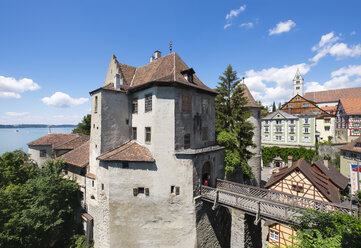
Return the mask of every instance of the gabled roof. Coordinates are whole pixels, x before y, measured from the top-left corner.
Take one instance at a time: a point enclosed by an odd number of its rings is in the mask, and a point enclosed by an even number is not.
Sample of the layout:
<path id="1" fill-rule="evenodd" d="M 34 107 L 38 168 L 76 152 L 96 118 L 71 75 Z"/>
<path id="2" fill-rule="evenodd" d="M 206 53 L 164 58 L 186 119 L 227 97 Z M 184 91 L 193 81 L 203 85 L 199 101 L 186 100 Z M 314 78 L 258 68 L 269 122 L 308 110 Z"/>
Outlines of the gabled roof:
<path id="1" fill-rule="evenodd" d="M 145 147 L 139 144 L 135 141 L 128 141 L 128 142 L 112 150 L 97 157 L 98 160 L 105 161 L 119 161 L 140 162 L 153 162 L 155 161 L 151 154 L 151 152 Z"/>
<path id="2" fill-rule="evenodd" d="M 60 157 L 63 159 L 69 164 L 79 167 L 86 167 L 89 163 L 89 140 L 87 141 L 81 145 L 66 153 L 62 156 Z"/>
<path id="3" fill-rule="evenodd" d="M 338 99 L 345 98 L 355 98 L 361 96 L 361 87 L 356 87 L 352 88 L 348 88 L 332 90 L 323 91 L 315 92 L 306 92 L 304 95 L 305 98 L 315 102 L 317 103 L 324 102 L 336 102 L 340 100 Z"/>
<path id="4" fill-rule="evenodd" d="M 353 140 L 347 144 L 341 147 L 340 146 L 340 150 L 352 151 L 353 152 L 361 153 L 361 147 L 358 147 L 357 144 L 358 142 L 360 145 L 361 141 L 361 136 L 357 138 L 358 139 Z"/>
<path id="5" fill-rule="evenodd" d="M 52 147 L 53 148 L 61 145 L 79 137 L 79 134 L 69 134 L 55 133 L 51 133 L 46 135 L 45 135 L 35 140 L 28 143 L 27 144 L 28 146 L 47 145 L 51 145 Z"/>
<path id="6" fill-rule="evenodd" d="M 55 146 L 54 147 L 55 150 L 71 150 L 76 148 L 88 141 L 90 137 L 88 136 L 90 135 L 81 134 L 79 133 L 77 137 L 66 142 L 61 144 L 59 144 Z"/>
<path id="7" fill-rule="evenodd" d="M 189 82 L 181 73 L 188 70 L 190 71 L 194 70 L 186 65 L 182 59 L 176 53 L 172 53 L 155 60 L 144 66 L 138 68 L 120 63 L 117 61 L 115 55 L 111 58 L 115 60 L 127 85 L 120 86 L 122 91 L 134 91 L 144 87 L 147 87 L 155 83 L 162 85 L 183 86 L 195 88 L 213 94 L 217 94 L 216 91 L 203 84 L 195 74 L 193 76 L 193 82 Z M 115 90 L 114 85 L 110 83 L 89 93 L 92 93 L 100 89 Z"/>
<path id="8" fill-rule="evenodd" d="M 291 114 L 308 115 L 317 115 L 317 117 L 320 117 L 326 115 L 328 116 L 331 115 L 324 110 L 319 107 L 318 107 L 316 103 L 298 94 L 297 94 L 293 97 L 287 102 L 282 105 L 281 110 L 282 110 Z M 300 103 L 305 104 L 306 101 L 306 104 L 309 104 L 309 107 L 303 107 Z M 291 104 L 294 105 L 292 108 L 287 107 Z M 303 100 L 295 101 L 297 100 L 296 98 L 302 99 Z M 296 108 L 296 105 L 300 106 Z M 314 111 L 317 111 L 316 114 Z M 318 112 L 320 113 L 318 115 L 317 112 Z"/>
<path id="9" fill-rule="evenodd" d="M 280 168 L 278 173 L 273 174 L 265 186 L 265 188 L 268 188 L 275 184 L 286 177 L 292 172 L 296 170 L 301 171 L 304 176 L 331 202 L 336 203 L 340 203 L 340 198 L 339 191 L 330 181 L 329 177 L 320 173 L 313 169 L 305 160 L 301 158 L 297 161 L 290 167 L 284 167 Z"/>
<path id="10" fill-rule="evenodd" d="M 263 118 L 261 119 L 264 120 L 269 120 L 274 118 L 277 114 L 281 114 L 285 119 L 298 119 L 298 117 L 294 115 L 290 114 L 288 114 L 288 113 L 281 110 L 278 110 L 270 114 Z"/>
<path id="11" fill-rule="evenodd" d="M 246 105 L 245 106 L 245 107 L 262 108 L 262 106 L 261 106 L 256 102 L 248 88 L 246 84 L 242 84 L 242 85 L 244 89 L 244 97 L 246 97 L 248 101 Z"/>
<path id="12" fill-rule="evenodd" d="M 348 178 L 344 176 L 337 170 L 335 166 L 328 161 L 328 165 L 326 167 L 325 162 L 323 159 L 321 159 L 312 164 L 312 166 L 315 166 L 323 173 L 338 187 L 342 190 L 346 189 L 346 188 L 348 184 Z"/>
<path id="13" fill-rule="evenodd" d="M 324 106 L 326 107 L 321 107 L 321 109 L 332 115 L 335 115 L 337 110 L 337 106 Z"/>
<path id="14" fill-rule="evenodd" d="M 344 98 L 340 99 L 340 103 L 341 103 L 347 115 L 361 115 L 361 97 L 356 97 L 358 98 Z"/>

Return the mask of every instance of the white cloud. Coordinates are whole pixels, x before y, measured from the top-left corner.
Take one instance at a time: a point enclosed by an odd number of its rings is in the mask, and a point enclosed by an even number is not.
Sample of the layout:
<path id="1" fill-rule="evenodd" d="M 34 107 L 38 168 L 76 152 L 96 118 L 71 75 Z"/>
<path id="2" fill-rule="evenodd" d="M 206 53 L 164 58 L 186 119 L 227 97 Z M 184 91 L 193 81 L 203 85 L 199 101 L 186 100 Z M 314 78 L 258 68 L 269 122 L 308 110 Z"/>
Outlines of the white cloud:
<path id="1" fill-rule="evenodd" d="M 50 97 L 46 97 L 42 98 L 43 103 L 47 104 L 46 105 L 55 107 L 64 108 L 73 107 L 84 103 L 88 101 L 90 99 L 86 98 L 73 98 L 69 96 L 69 95 L 62 92 L 56 92 Z"/>
<path id="2" fill-rule="evenodd" d="M 8 116 L 16 116 L 14 117 L 24 116 L 29 114 L 29 112 L 6 112 L 5 114 Z"/>
<path id="3" fill-rule="evenodd" d="M 244 6 L 240 6 L 240 8 L 238 9 L 231 10 L 230 13 L 227 14 L 225 19 L 228 20 L 234 17 L 237 17 L 241 12 L 245 11 L 246 7 L 246 5 L 242 5 Z"/>
<path id="4" fill-rule="evenodd" d="M 292 81 L 298 68 L 303 76 L 311 70 L 311 66 L 305 63 L 300 64 L 292 65 L 290 66 L 286 65 L 280 68 L 273 67 L 265 69 L 259 71 L 251 70 L 245 72 L 246 77 L 245 82 L 255 98 L 265 104 L 270 105 L 273 101 L 277 102 L 281 101 L 282 102 L 288 101 L 292 95 L 293 87 L 293 83 Z"/>
<path id="5" fill-rule="evenodd" d="M 305 83 L 305 87 L 306 91 L 312 92 L 317 91 L 321 91 L 335 89 L 347 88 L 359 86 L 361 82 L 361 65 L 350 65 L 347 67 L 343 67 L 331 73 L 331 79 L 327 81 L 322 84 L 318 82 L 309 82 Z"/>
<path id="6" fill-rule="evenodd" d="M 334 31 L 329 33 L 322 36 L 320 41 L 317 45 L 312 47 L 312 51 L 316 51 L 317 53 L 314 57 L 310 59 L 312 61 L 316 63 L 322 58 L 329 54 L 330 55 L 335 57 L 338 59 L 342 59 L 348 57 L 357 57 L 361 55 L 361 44 L 354 45 L 350 46 L 344 43 L 336 43 L 340 38 L 339 36 L 335 36 Z"/>
<path id="7" fill-rule="evenodd" d="M 21 98 L 20 94 L 12 92 L 4 92 L 0 91 L 0 98 L 17 98 L 17 99 Z"/>
<path id="8" fill-rule="evenodd" d="M 350 34 L 351 36 L 356 35 L 356 31 L 352 31 Z"/>
<path id="9" fill-rule="evenodd" d="M 342 75 L 346 75 L 350 77 L 353 76 L 361 76 L 361 65 L 350 65 L 347 67 L 343 67 L 337 70 L 332 72 L 331 75 L 333 77 L 339 76 Z"/>
<path id="10" fill-rule="evenodd" d="M 244 27 L 244 28 L 248 29 L 253 27 L 255 25 L 251 22 L 247 22 L 249 23 L 243 23 L 239 26 L 242 28 Z"/>
<path id="11" fill-rule="evenodd" d="M 294 26 L 295 28 L 296 24 L 294 21 L 290 20 L 283 22 L 279 22 L 275 27 L 269 30 L 269 35 L 282 34 L 280 33 L 289 32 Z"/>
<path id="12" fill-rule="evenodd" d="M 224 29 L 225 29 L 229 28 L 232 24 L 229 23 L 224 25 Z"/>
<path id="13" fill-rule="evenodd" d="M 31 91 L 35 90 L 40 89 L 40 86 L 31 79 L 25 78 L 18 80 L 14 79 L 16 78 L 0 76 L 0 97 L 3 98 L 20 98 L 21 96 L 19 93 L 27 91 Z"/>

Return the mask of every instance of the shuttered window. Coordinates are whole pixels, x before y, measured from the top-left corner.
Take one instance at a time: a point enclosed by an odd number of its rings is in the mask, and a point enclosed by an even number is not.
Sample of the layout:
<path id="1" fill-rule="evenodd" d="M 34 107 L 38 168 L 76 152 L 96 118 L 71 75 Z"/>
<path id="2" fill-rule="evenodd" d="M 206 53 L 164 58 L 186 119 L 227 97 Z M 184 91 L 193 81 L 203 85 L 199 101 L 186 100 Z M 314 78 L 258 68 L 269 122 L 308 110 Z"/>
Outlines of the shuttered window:
<path id="1" fill-rule="evenodd" d="M 138 98 L 134 98 L 132 102 L 132 113 L 138 113 Z"/>
<path id="2" fill-rule="evenodd" d="M 191 96 L 185 95 L 183 95 L 182 98 L 182 112 L 185 113 L 191 113 Z"/>

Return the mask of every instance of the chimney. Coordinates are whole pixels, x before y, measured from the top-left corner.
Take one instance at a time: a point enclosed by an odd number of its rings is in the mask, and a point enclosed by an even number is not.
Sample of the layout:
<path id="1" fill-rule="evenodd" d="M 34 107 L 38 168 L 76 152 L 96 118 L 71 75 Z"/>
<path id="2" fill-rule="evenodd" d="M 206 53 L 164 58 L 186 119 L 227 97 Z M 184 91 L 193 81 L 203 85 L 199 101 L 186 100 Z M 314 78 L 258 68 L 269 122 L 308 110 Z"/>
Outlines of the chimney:
<path id="1" fill-rule="evenodd" d="M 150 58 L 150 62 L 153 62 L 155 60 L 154 56 L 151 56 Z"/>
<path id="2" fill-rule="evenodd" d="M 114 78 L 114 88 L 119 90 L 120 88 L 120 75 L 118 74 L 116 74 Z"/>
<path id="3" fill-rule="evenodd" d="M 292 156 L 288 156 L 288 167 L 290 168 L 292 165 L 292 161 L 293 157 Z"/>
<path id="4" fill-rule="evenodd" d="M 326 168 L 330 168 L 329 167 L 328 161 L 329 162 L 327 158 L 325 158 L 324 161 L 324 165 Z"/>
<path id="5" fill-rule="evenodd" d="M 161 56 L 161 52 L 158 50 L 157 49 L 154 53 L 155 60 L 160 58 Z"/>

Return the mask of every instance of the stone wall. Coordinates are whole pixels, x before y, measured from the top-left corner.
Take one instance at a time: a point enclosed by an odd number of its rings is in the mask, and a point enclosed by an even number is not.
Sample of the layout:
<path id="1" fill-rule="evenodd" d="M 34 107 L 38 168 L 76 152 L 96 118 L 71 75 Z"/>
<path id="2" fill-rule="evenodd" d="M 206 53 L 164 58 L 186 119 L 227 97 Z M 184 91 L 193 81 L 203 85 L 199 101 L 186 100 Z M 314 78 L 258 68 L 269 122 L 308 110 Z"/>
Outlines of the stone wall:
<path id="1" fill-rule="evenodd" d="M 36 164 L 40 167 L 49 159 L 51 159 L 53 158 L 52 149 L 51 145 L 40 145 L 38 146 L 28 146 L 28 154 L 30 155 L 30 159 L 34 160 Z M 46 152 L 46 156 L 44 157 L 40 157 L 40 150 L 45 150 Z"/>
<path id="2" fill-rule="evenodd" d="M 330 159 L 335 159 L 336 157 L 336 153 L 339 153 L 340 151 L 340 147 L 344 145 L 331 145 L 333 146 L 327 145 L 320 145 L 318 149 L 318 154 L 321 156 L 328 155 L 332 158 Z"/>
<path id="3" fill-rule="evenodd" d="M 222 207 L 218 207 L 214 210 L 212 210 L 213 203 L 203 201 L 197 198 L 196 203 L 196 217 L 197 239 L 197 248 L 215 248 L 217 247 L 226 248 L 230 247 L 231 216 L 230 211 L 226 208 Z"/>

